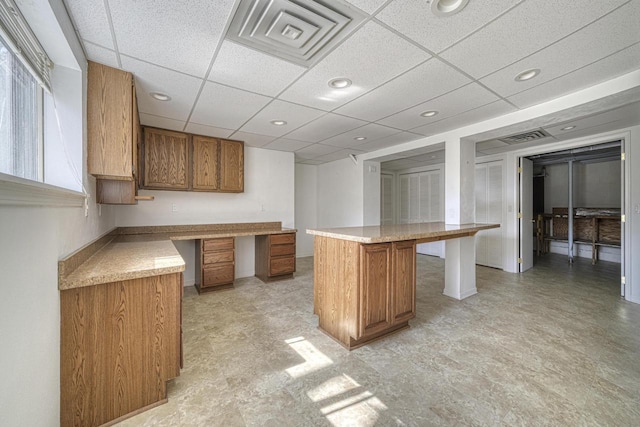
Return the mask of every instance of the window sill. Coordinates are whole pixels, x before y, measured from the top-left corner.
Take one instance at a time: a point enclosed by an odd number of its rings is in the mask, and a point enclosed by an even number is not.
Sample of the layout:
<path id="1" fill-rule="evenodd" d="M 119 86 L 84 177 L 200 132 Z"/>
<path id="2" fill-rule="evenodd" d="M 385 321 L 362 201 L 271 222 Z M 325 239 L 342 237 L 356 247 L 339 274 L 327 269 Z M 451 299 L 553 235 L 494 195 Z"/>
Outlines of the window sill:
<path id="1" fill-rule="evenodd" d="M 66 189 L 52 185 L 0 173 L 0 205 L 11 206 L 38 206 L 61 207 L 82 207 L 84 204 L 85 196 L 83 193 Z"/>

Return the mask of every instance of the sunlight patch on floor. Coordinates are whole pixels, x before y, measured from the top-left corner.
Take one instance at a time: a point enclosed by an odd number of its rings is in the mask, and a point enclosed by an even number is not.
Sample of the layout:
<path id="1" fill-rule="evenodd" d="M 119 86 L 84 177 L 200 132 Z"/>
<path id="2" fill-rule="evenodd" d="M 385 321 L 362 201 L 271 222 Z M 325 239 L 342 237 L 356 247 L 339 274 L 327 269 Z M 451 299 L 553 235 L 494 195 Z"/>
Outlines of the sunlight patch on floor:
<path id="1" fill-rule="evenodd" d="M 305 361 L 305 362 L 286 369 L 286 372 L 293 378 L 298 378 L 333 364 L 333 361 L 317 349 L 316 347 L 303 337 L 299 337 L 290 339 L 284 341 L 301 356 Z"/>

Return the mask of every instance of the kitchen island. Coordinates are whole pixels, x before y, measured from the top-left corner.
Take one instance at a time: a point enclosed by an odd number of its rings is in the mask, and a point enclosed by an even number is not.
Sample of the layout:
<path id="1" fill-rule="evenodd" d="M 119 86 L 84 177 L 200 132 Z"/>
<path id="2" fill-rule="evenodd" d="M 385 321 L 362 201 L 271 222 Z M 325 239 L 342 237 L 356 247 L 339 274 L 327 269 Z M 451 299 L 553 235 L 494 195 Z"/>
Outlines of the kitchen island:
<path id="1" fill-rule="evenodd" d="M 415 316 L 416 288 L 416 245 L 441 240 L 471 237 L 481 230 L 497 228 L 499 224 L 479 224 L 447 225 L 442 222 L 317 229 L 308 229 L 306 233 L 314 235 L 314 312 L 319 317 L 319 328 L 348 349 L 353 349 L 409 326 L 408 321 Z"/>

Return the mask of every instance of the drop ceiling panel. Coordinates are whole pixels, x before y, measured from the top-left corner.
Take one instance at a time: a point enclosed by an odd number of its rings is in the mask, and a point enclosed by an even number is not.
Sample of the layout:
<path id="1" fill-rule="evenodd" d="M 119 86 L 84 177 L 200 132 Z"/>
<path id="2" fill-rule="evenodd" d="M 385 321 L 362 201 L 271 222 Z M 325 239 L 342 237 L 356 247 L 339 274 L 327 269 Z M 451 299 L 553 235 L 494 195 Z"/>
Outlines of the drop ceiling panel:
<path id="1" fill-rule="evenodd" d="M 349 157 L 350 153 L 351 154 L 357 155 L 365 153 L 362 151 L 351 149 L 342 150 L 328 154 L 317 157 L 315 160 L 321 161 L 328 162 L 339 160 Z"/>
<path id="2" fill-rule="evenodd" d="M 138 106 L 140 112 L 182 121 L 186 120 L 193 105 L 202 82 L 202 80 L 131 58 L 121 55 L 122 68 L 133 73 L 135 78 Z M 165 102 L 156 100 L 148 94 L 152 92 L 160 92 L 171 96 L 171 101 Z"/>
<path id="3" fill-rule="evenodd" d="M 528 90 L 509 97 L 508 100 L 520 108 L 524 108 L 544 102 L 578 90 L 583 89 L 606 80 L 640 69 L 640 44 L 636 44 L 624 50 L 566 75 L 542 84 Z"/>
<path id="4" fill-rule="evenodd" d="M 384 4 L 386 0 L 348 0 L 348 4 L 349 3 L 370 14 L 371 14 Z"/>
<path id="5" fill-rule="evenodd" d="M 374 22 L 369 22 L 361 28 L 341 45 L 328 55 L 285 91 L 279 98 L 297 103 L 330 111 L 374 88 L 429 58 L 428 54 L 405 40 Z M 339 77 L 348 78 L 354 83 L 346 89 L 335 89 L 328 86 L 329 80 Z"/>
<path id="6" fill-rule="evenodd" d="M 557 0 L 529 0 L 522 3 L 442 54 L 444 58 L 476 78 L 481 78 L 529 55 L 570 34 L 623 4 L 627 0 L 614 0 L 558 2 Z"/>
<path id="7" fill-rule="evenodd" d="M 481 82 L 503 96 L 509 96 L 541 84 L 587 65 L 612 54 L 640 41 L 640 32 L 638 28 L 640 20 L 640 2 L 632 2 L 620 8 L 592 24 L 556 43 L 481 80 Z M 536 68 L 543 70 L 539 76 L 527 81 L 518 82 L 513 78 L 522 71 Z"/>
<path id="8" fill-rule="evenodd" d="M 395 134 L 401 132 L 395 129 L 373 123 L 363 126 L 325 140 L 324 139 L 323 144 L 329 145 L 337 147 L 348 148 L 356 147 L 368 142 Z M 355 140 L 356 137 L 365 137 L 365 140 Z"/>
<path id="9" fill-rule="evenodd" d="M 503 100 L 500 100 L 495 102 L 470 110 L 449 118 L 413 129 L 412 132 L 419 133 L 425 135 L 433 135 L 450 130 L 503 115 L 518 110 Z"/>
<path id="10" fill-rule="evenodd" d="M 185 3 L 166 0 L 140 0 L 136 1 L 124 0 L 110 0 L 109 2 L 116 39 L 121 53 L 199 77 L 203 78 L 208 68 L 234 5 L 234 0 L 195 0 Z"/>
<path id="11" fill-rule="evenodd" d="M 172 130 L 177 131 L 183 131 L 186 123 L 182 121 L 161 117 L 148 114 L 144 113 L 140 113 L 140 122 L 143 126 L 147 126 L 160 128 Z"/>
<path id="12" fill-rule="evenodd" d="M 400 129 L 407 130 L 430 124 L 444 119 L 474 108 L 483 105 L 493 102 L 499 99 L 496 95 L 476 83 L 471 83 L 432 100 L 425 102 L 379 121 L 382 124 Z M 422 117 L 420 113 L 431 110 L 440 112 L 432 117 Z"/>
<path id="13" fill-rule="evenodd" d="M 568 134 L 577 132 L 581 130 L 617 121 L 627 121 L 640 123 L 640 103 L 636 102 L 623 107 L 618 108 L 605 112 L 576 120 L 572 120 L 558 125 L 544 128 L 544 130 L 553 136 L 563 136 Z M 569 131 L 564 131 L 561 129 L 570 125 L 575 126 L 575 128 Z"/>
<path id="14" fill-rule="evenodd" d="M 505 11 L 523 0 L 494 0 L 470 1 L 462 12 L 448 17 L 436 17 L 431 11 L 429 2 L 425 0 L 397 0 L 392 2 L 376 15 L 376 18 L 403 34 L 434 52 L 440 52 L 460 40 L 477 30 Z"/>
<path id="15" fill-rule="evenodd" d="M 375 121 L 448 92 L 470 82 L 471 80 L 439 60 L 431 59 L 378 88 L 339 108 L 336 112 L 370 121 Z"/>
<path id="16" fill-rule="evenodd" d="M 305 68 L 246 47 L 229 41 L 224 41 L 209 75 L 208 80 L 224 84 L 265 95 L 276 96 L 307 69 Z"/>
<path id="17" fill-rule="evenodd" d="M 322 111 L 278 100 L 274 100 L 257 114 L 240 129 L 241 131 L 273 136 L 278 137 L 282 136 L 326 113 Z M 283 126 L 276 126 L 269 123 L 273 120 L 283 120 L 288 123 Z"/>
<path id="18" fill-rule="evenodd" d="M 296 151 L 295 154 L 297 158 L 308 159 L 314 159 L 320 156 L 336 152 L 341 150 L 340 148 L 316 143 L 303 148 Z"/>
<path id="19" fill-rule="evenodd" d="M 292 152 L 303 148 L 311 145 L 311 143 L 303 141 L 296 140 L 284 138 L 280 138 L 264 146 L 263 148 L 275 150 Z"/>
<path id="20" fill-rule="evenodd" d="M 360 120 L 331 113 L 329 113 L 287 134 L 287 138 L 310 142 L 319 142 L 337 135 L 365 125 L 367 122 Z"/>
<path id="21" fill-rule="evenodd" d="M 110 49 L 114 49 L 113 40 L 104 0 L 64 0 L 67 6 L 75 26 L 79 32 L 82 39 Z"/>
<path id="22" fill-rule="evenodd" d="M 227 138 L 231 136 L 234 130 L 216 127 L 212 126 L 208 126 L 196 123 L 190 122 L 186 127 L 185 131 L 194 134 L 198 135 L 202 135 L 220 138 Z"/>
<path id="23" fill-rule="evenodd" d="M 231 135 L 231 139 L 239 140 L 244 141 L 246 145 L 254 147 L 262 147 L 275 139 L 275 137 L 256 134 L 245 132 L 236 132 Z"/>
<path id="24" fill-rule="evenodd" d="M 378 139 L 374 141 L 366 141 L 361 145 L 354 148 L 362 150 L 369 152 L 389 147 L 403 143 L 423 138 L 424 136 L 408 132 L 401 132 L 382 138 Z"/>
<path id="25" fill-rule="evenodd" d="M 115 68 L 119 68 L 118 59 L 115 51 L 108 49 L 102 47 L 86 41 L 85 40 L 84 45 L 85 51 L 89 60 Z"/>
<path id="26" fill-rule="evenodd" d="M 497 148 L 508 146 L 508 144 L 502 141 L 496 139 L 494 140 L 484 141 L 476 143 L 476 150 L 479 151 L 483 151 L 488 149 Z"/>

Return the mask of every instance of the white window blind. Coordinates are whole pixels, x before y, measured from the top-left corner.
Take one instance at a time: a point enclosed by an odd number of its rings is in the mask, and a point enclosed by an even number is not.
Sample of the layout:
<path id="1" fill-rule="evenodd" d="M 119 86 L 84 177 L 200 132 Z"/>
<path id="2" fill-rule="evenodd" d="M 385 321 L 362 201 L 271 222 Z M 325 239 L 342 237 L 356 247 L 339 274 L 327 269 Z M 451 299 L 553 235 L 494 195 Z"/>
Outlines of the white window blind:
<path id="1" fill-rule="evenodd" d="M 36 37 L 13 0 L 0 0 L 0 34 L 6 43 L 20 60 L 29 70 L 44 89 L 51 92 L 50 70 L 52 63 Z"/>

